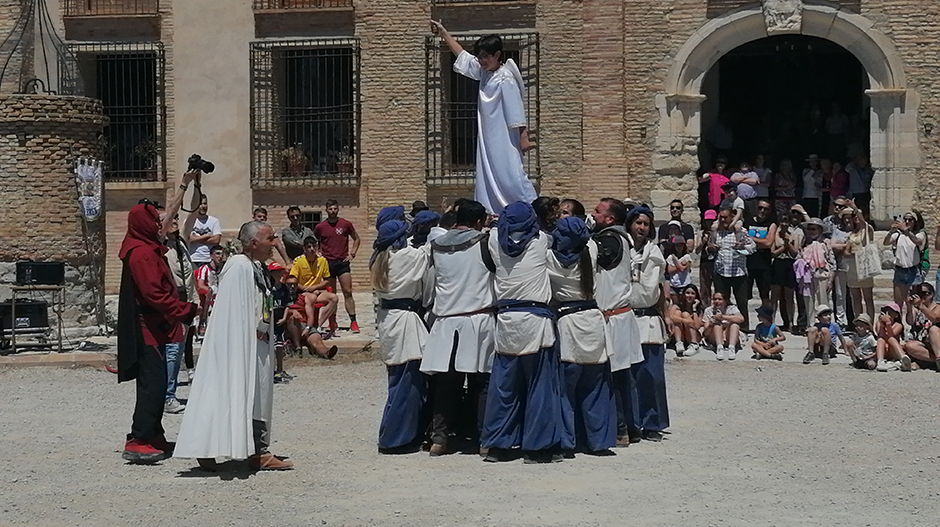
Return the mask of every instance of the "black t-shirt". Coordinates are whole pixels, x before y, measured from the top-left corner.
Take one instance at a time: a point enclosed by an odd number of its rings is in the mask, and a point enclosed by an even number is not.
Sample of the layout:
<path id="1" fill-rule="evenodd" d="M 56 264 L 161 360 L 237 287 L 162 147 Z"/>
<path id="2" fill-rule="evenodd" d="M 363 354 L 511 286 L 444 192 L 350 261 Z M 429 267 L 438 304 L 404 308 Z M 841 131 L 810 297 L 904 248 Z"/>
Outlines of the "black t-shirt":
<path id="1" fill-rule="evenodd" d="M 680 230 L 683 237 L 687 241 L 694 238 L 694 229 L 690 224 L 680 221 Z M 667 222 L 659 227 L 658 238 L 660 241 L 668 239 L 669 226 Z"/>
<path id="2" fill-rule="evenodd" d="M 745 218 L 744 224 L 749 236 L 759 239 L 766 239 L 769 235 L 770 228 L 775 223 L 769 218 L 763 221 L 758 221 L 754 216 L 749 216 Z M 747 257 L 747 267 L 751 270 L 767 270 L 771 269 L 772 255 L 771 249 L 758 248 L 755 252 Z"/>

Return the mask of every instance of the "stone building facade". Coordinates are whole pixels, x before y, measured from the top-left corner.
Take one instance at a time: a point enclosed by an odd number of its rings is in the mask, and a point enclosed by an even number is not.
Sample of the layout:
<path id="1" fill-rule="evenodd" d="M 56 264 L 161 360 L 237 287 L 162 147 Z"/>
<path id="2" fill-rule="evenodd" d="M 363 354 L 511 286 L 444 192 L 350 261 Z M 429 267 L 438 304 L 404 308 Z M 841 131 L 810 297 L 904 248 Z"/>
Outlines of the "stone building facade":
<path id="1" fill-rule="evenodd" d="M 467 40 L 492 32 L 505 34 L 526 67 L 529 115 L 539 152 L 526 163 L 544 193 L 577 198 L 589 205 L 605 195 L 646 199 L 662 214 L 674 196 L 694 204 L 698 148 L 703 130 L 703 79 L 724 55 L 742 45 L 776 35 L 806 35 L 828 40 L 851 52 L 865 69 L 871 159 L 875 169 L 873 216 L 884 221 L 914 204 L 935 218 L 940 190 L 935 174 L 939 163 L 940 80 L 935 68 L 940 50 L 940 12 L 916 0 L 675 0 L 668 2 L 637 0 L 258 0 L 220 3 L 214 0 L 104 0 L 89 3 L 59 0 L 58 21 L 71 44 L 148 43 L 160 51 L 160 123 L 165 140 L 157 176 L 148 180 L 111 181 L 107 189 L 107 289 L 116 291 L 120 269 L 115 258 L 128 208 L 143 196 L 165 200 L 190 153 L 199 152 L 219 167 L 205 182 L 212 215 L 219 216 L 228 235 L 250 217 L 252 206 L 265 206 L 275 227 L 286 225 L 285 208 L 298 204 L 314 218 L 329 197 L 340 201 L 342 215 L 359 226 L 365 243 L 353 275 L 360 287 L 367 285 L 365 262 L 371 244 L 374 215 L 382 207 L 422 199 L 433 205 L 471 193 L 465 165 L 456 174 L 438 170 L 437 161 L 459 165 L 460 132 L 440 120 L 457 113 L 444 99 L 456 90 L 439 43 L 429 37 L 428 18 L 438 19 Z M 352 157 L 353 169 L 341 168 L 337 157 L 324 170 L 307 151 L 305 174 L 291 180 L 289 162 L 280 158 L 292 137 L 310 137 L 312 132 L 289 132 L 291 106 L 330 106 L 328 99 L 279 101 L 285 92 L 268 84 L 292 75 L 283 65 L 304 49 L 347 48 L 354 94 L 340 102 L 352 108 L 348 126 L 340 135 L 353 138 L 345 153 Z M 264 122 L 281 119 L 279 126 L 264 128 Z"/>

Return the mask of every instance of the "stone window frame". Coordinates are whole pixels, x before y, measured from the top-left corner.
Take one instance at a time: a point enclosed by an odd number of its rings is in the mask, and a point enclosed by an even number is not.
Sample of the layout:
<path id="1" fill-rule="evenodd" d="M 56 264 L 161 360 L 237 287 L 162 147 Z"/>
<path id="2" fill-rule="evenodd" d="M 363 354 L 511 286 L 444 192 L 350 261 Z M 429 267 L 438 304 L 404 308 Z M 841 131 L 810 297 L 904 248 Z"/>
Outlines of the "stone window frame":
<path id="1" fill-rule="evenodd" d="M 361 58 L 360 39 L 352 37 L 325 37 L 293 40 L 261 40 L 250 43 L 251 96 L 250 111 L 251 145 L 251 185 L 253 189 L 332 187 L 357 187 L 361 181 Z M 311 155 L 306 148 L 302 148 L 306 161 L 302 173 L 292 175 L 284 154 L 288 151 L 285 109 L 285 67 L 281 65 L 289 52 L 344 50 L 351 59 L 351 133 L 347 147 L 336 151 L 337 157 L 326 170 L 311 170 Z"/>
<path id="2" fill-rule="evenodd" d="M 105 180 L 111 182 L 132 182 L 165 181 L 167 177 L 167 114 L 166 91 L 166 56 L 163 42 L 109 41 L 96 41 L 94 42 L 73 42 L 68 44 L 68 54 L 75 59 L 76 78 L 67 71 L 67 64 L 60 64 L 59 75 L 62 79 L 64 93 L 74 93 L 93 94 L 90 84 L 96 80 L 96 71 L 89 68 L 104 56 L 111 55 L 115 56 L 150 55 L 154 61 L 153 114 L 155 128 L 153 137 L 146 146 L 142 142 L 134 151 L 136 156 L 151 156 L 153 166 L 142 169 L 120 169 L 114 166 L 113 144 L 107 144 L 104 140 L 113 121 L 106 128 L 99 148 L 98 157 L 105 161 Z M 126 175 L 135 172 L 140 173 L 135 175 Z M 109 112 L 106 104 L 105 113 Z M 90 55 L 92 60 L 86 60 Z"/>
<path id="3" fill-rule="evenodd" d="M 448 99 L 450 95 L 450 82 L 457 74 L 444 64 L 453 64 L 453 55 L 438 36 L 428 36 L 425 45 L 425 98 L 426 184 L 430 186 L 473 186 L 475 179 L 475 162 L 456 165 L 452 162 L 453 148 L 450 128 L 454 119 L 448 117 L 449 108 L 464 103 L 464 114 L 473 116 L 461 119 L 472 122 L 472 147 L 468 147 L 469 155 L 475 159 L 476 143 L 476 87 L 472 91 L 473 95 L 472 110 L 470 101 L 461 102 Z M 539 75 L 540 51 L 540 36 L 538 32 L 489 32 L 453 33 L 454 38 L 469 51 L 476 39 L 491 34 L 497 34 L 502 38 L 505 49 L 518 56 L 517 63 L 525 81 L 526 95 L 525 105 L 529 132 L 534 144 L 538 144 L 540 116 Z M 537 184 L 541 177 L 539 148 L 535 148 L 524 155 L 524 166 L 530 180 Z M 475 86 L 475 81 L 467 80 Z"/>

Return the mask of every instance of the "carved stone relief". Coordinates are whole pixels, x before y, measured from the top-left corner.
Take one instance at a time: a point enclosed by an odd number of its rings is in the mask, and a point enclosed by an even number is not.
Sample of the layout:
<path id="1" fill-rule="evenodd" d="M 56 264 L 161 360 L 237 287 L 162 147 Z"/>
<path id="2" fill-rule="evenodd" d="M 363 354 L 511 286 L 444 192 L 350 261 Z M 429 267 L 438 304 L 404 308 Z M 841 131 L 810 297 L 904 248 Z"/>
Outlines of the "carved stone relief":
<path id="1" fill-rule="evenodd" d="M 803 0 L 762 0 L 762 9 L 767 30 L 768 35 L 800 33 L 802 26 Z"/>

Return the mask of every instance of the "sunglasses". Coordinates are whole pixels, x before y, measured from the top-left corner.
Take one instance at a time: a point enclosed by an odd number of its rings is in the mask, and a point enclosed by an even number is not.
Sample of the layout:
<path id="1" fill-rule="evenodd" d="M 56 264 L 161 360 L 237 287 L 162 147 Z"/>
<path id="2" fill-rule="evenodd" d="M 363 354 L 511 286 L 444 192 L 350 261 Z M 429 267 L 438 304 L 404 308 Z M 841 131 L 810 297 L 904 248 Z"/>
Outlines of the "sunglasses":
<path id="1" fill-rule="evenodd" d="M 758 205 L 757 210 L 770 210 L 770 207 L 764 206 L 759 206 Z"/>
<path id="2" fill-rule="evenodd" d="M 683 208 L 684 207 L 678 206 L 670 206 L 670 210 L 682 210 Z"/>
<path id="3" fill-rule="evenodd" d="M 906 222 L 914 222 L 915 220 L 915 218 L 911 217 L 905 217 L 904 220 Z"/>

